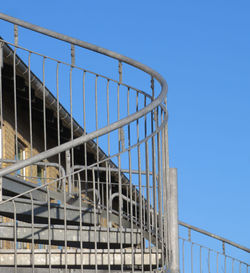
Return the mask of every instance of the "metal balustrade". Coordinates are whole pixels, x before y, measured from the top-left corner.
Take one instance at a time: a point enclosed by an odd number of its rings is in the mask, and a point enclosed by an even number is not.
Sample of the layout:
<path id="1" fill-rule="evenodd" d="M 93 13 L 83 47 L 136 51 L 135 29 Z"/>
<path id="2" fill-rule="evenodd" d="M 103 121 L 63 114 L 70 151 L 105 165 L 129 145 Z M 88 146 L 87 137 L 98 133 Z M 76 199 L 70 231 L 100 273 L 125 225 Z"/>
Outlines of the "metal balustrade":
<path id="1" fill-rule="evenodd" d="M 249 272 L 249 258 L 250 248 L 245 247 L 232 241 L 207 231 L 180 221 L 179 223 L 180 235 L 179 239 L 180 251 L 180 271 L 193 273 L 194 272 L 217 272 L 229 273 L 240 272 L 245 273 Z"/>
<path id="2" fill-rule="evenodd" d="M 1 166 L 0 175 L 2 187 L 2 200 L 0 204 L 0 214 L 3 220 L 0 226 L 0 272 L 109 272 L 113 271 L 126 272 L 154 272 L 179 271 L 176 170 L 169 168 L 167 116 L 166 96 L 167 92 L 167 84 L 160 74 L 136 61 L 116 53 L 88 43 L 39 27 L 0 13 L 0 18 L 7 31 L 1 34 L 0 44 L 1 52 L 0 95 L 1 137 Z"/>

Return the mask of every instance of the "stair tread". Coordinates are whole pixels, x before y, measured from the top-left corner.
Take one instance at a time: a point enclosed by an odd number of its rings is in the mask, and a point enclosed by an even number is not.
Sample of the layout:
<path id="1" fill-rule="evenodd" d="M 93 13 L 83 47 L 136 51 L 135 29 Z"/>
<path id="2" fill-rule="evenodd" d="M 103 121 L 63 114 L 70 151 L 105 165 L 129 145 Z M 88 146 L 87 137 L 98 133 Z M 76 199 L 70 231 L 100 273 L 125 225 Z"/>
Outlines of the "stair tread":
<path id="1" fill-rule="evenodd" d="M 121 264 L 130 266 L 134 260 L 134 265 L 156 265 L 161 259 L 161 250 L 156 251 L 156 249 L 151 249 L 151 253 L 149 249 L 142 250 L 140 249 L 122 249 L 122 253 L 120 249 L 109 249 L 111 250 L 104 249 L 100 250 L 100 249 L 93 250 L 89 249 L 82 249 L 82 256 L 80 250 L 67 249 L 67 254 L 66 254 L 64 250 L 56 249 L 51 249 L 51 251 L 44 249 L 36 249 L 32 254 L 32 250 L 26 249 L 17 249 L 15 255 L 15 250 L 13 249 L 11 250 L 0 250 L 1 259 L 0 262 L 0 266 L 13 266 L 15 258 L 17 266 L 31 266 L 33 261 L 35 266 L 38 267 L 49 266 L 49 262 L 54 267 L 60 266 L 64 266 L 66 257 L 67 256 L 67 262 L 68 266 L 77 266 L 81 265 L 81 259 L 83 265 L 95 265 L 95 264 L 103 266 L 112 265 L 121 266 Z M 34 259 L 31 258 L 34 256 Z"/>
<path id="2" fill-rule="evenodd" d="M 97 242 L 99 247 L 106 245 L 106 247 L 109 242 L 111 248 L 119 248 L 121 244 L 125 246 L 136 245 L 140 244 L 141 240 L 141 235 L 140 230 L 136 229 L 131 230 L 130 228 L 124 229 L 114 228 L 96 227 L 90 226 L 92 227 L 82 226 L 82 232 L 80 233 L 80 226 L 67 226 L 67 242 L 68 246 L 80 247 L 81 237 L 84 244 L 89 243 L 89 247 L 94 247 L 94 243 Z M 48 244 L 50 239 L 52 245 L 64 245 L 65 235 L 64 226 L 52 225 L 49 230 L 48 225 L 38 224 L 33 225 L 33 229 L 31 224 L 16 224 L 16 237 L 17 241 L 30 242 L 34 239 L 36 243 Z M 2 223 L 0 226 L 0 240 L 6 240 L 13 241 L 15 236 L 14 235 L 15 231 L 14 227 L 14 223 Z"/>

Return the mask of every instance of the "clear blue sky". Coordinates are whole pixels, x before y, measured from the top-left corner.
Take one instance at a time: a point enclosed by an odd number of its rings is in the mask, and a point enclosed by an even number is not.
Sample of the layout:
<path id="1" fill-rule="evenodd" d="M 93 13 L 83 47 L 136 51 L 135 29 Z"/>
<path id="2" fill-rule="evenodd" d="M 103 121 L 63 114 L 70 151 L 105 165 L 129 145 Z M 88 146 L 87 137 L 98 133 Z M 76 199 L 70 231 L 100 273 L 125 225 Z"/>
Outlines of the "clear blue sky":
<path id="1" fill-rule="evenodd" d="M 250 247 L 250 30 L 250 1 L 225 1 L 216 0 L 204 1 L 165 1 L 161 0 L 149 1 L 145 0 L 109 1 L 67 1 L 63 0 L 25 1 L 13 0 L 15 1 L 4 1 L 1 6 L 1 12 L 115 51 L 133 58 L 152 67 L 165 77 L 169 85 L 168 103 L 169 109 L 170 166 L 178 168 L 179 178 L 179 213 L 180 219 Z"/>

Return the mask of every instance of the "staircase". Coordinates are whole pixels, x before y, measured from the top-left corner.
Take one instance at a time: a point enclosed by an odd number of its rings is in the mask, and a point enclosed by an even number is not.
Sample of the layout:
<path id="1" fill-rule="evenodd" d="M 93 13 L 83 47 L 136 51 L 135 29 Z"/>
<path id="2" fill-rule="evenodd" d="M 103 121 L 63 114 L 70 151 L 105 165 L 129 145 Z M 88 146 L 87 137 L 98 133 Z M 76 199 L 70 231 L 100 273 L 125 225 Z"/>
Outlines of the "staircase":
<path id="1" fill-rule="evenodd" d="M 177 171 L 169 167 L 166 93 L 167 95 L 167 84 L 160 74 L 136 61 L 116 53 L 88 43 L 39 27 L 0 13 L 0 18 L 12 27 L 13 37 L 7 41 L 0 37 L 1 74 L 0 81 L 0 143 L 1 161 L 0 180 L 1 184 L 0 221 L 0 272 L 156 272 L 179 271 L 177 191 Z M 23 28 L 35 34 L 33 44 L 36 48 L 50 41 L 50 50 L 46 52 L 30 48 L 31 38 L 22 35 Z M 191 233 L 191 229 L 211 237 L 212 235 L 181 222 Z M 95 53 L 96 69 L 102 71 L 94 72 L 87 67 L 93 67 L 93 61 L 88 59 Z M 234 246 L 249 253 L 249 249 L 234 244 Z M 224 243 L 230 243 L 221 237 L 216 238 Z M 182 255 L 183 273 L 185 266 L 185 260 Z M 191 243 L 191 236 L 187 241 Z M 222 255 L 227 256 L 224 250 Z"/>

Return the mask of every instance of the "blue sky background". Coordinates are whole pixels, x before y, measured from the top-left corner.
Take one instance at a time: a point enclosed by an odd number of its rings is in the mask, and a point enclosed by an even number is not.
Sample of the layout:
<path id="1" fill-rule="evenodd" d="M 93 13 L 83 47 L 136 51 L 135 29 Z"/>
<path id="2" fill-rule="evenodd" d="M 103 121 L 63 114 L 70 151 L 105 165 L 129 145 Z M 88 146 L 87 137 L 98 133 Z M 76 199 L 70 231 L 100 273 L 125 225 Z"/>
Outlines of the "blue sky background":
<path id="1" fill-rule="evenodd" d="M 1 12 L 27 21 L 104 47 L 135 59 L 155 69 L 165 77 L 169 86 L 168 100 L 169 124 L 170 166 L 178 168 L 179 196 L 179 215 L 181 220 L 208 230 L 244 245 L 250 248 L 250 78 L 250 1 L 162 1 L 135 0 L 121 1 L 74 1 L 56 0 L 32 1 L 28 0 L 22 1 L 16 0 L 2 3 Z"/>

